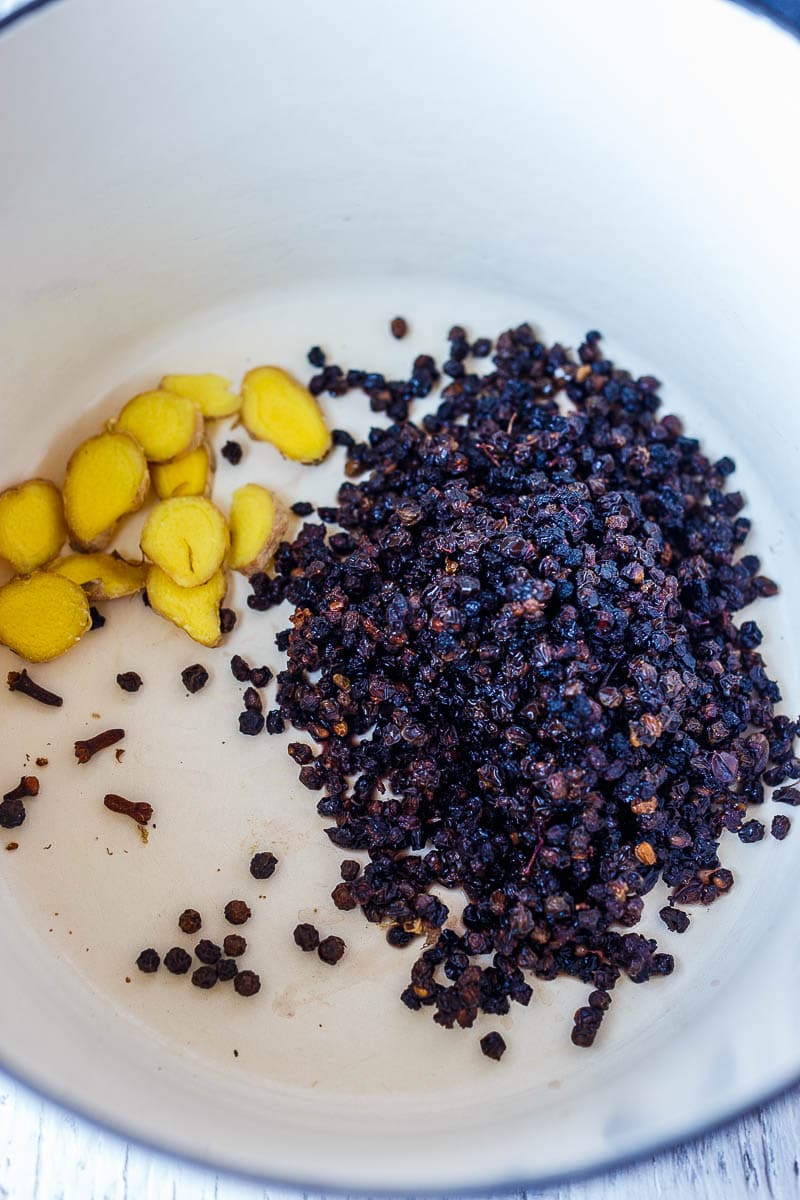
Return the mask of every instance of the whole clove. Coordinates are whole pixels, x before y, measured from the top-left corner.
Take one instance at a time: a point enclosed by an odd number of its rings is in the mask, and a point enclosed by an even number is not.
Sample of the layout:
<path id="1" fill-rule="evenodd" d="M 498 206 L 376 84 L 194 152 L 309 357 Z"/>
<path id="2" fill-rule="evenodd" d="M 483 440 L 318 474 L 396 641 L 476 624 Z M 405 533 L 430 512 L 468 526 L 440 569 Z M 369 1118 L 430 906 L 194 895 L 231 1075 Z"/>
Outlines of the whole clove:
<path id="1" fill-rule="evenodd" d="M 21 672 L 10 671 L 7 677 L 8 687 L 11 692 L 17 691 L 47 706 L 58 707 L 63 706 L 63 698 L 39 685 L 32 680 L 24 668 Z"/>
<path id="2" fill-rule="evenodd" d="M 14 800 L 34 797 L 39 794 L 40 786 L 39 779 L 35 776 L 22 776 L 18 785 L 10 791 L 4 794 L 3 800 Z"/>
<path id="3" fill-rule="evenodd" d="M 126 732 L 122 729 L 114 728 L 105 731 L 89 739 L 79 740 L 74 743 L 74 753 L 79 764 L 87 764 L 98 752 L 115 744 L 124 738 Z"/>
<path id="4" fill-rule="evenodd" d="M 115 794 L 107 794 L 104 798 L 104 804 L 106 808 L 113 812 L 128 816 L 140 825 L 145 826 L 149 823 L 153 815 L 153 807 L 147 802 L 133 802 Z"/>

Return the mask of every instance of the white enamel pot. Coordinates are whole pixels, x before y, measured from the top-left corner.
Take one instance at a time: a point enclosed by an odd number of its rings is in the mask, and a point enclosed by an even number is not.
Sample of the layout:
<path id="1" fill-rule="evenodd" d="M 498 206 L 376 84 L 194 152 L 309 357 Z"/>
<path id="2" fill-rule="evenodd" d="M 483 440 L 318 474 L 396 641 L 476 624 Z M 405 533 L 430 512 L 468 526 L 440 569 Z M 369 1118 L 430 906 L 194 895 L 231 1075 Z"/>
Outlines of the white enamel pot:
<path id="1" fill-rule="evenodd" d="M 788 711 L 798 712 L 800 223 L 797 216 L 800 46 L 788 32 L 721 0 L 401 3 L 246 0 L 68 0 L 43 6 L 2 30 L 0 41 L 0 484 L 43 468 L 59 478 L 71 445 L 165 371 L 217 370 L 234 379 L 256 362 L 276 361 L 303 375 L 307 347 L 321 341 L 335 361 L 399 372 L 421 350 L 440 352 L 450 323 L 490 336 L 527 318 L 567 345 L 597 326 L 617 359 L 662 378 L 664 400 L 716 454 L 733 454 L 754 523 L 753 547 L 783 590 L 757 614 Z M 35 755 L 50 759 L 15 853 L 0 852 L 0 1060 L 5 1069 L 69 1108 L 152 1146 L 225 1169 L 316 1188 L 406 1192 L 483 1188 L 576 1175 L 684 1138 L 740 1112 L 800 1077 L 796 998 L 800 987 L 800 838 L 726 849 L 738 885 L 679 938 L 649 921 L 678 964 L 671 978 L 622 988 L 592 1052 L 570 1044 L 571 1015 L 586 992 L 573 982 L 537 983 L 530 1008 L 451 1034 L 399 1004 L 411 957 L 388 946 L 380 930 L 330 905 L 338 859 L 280 738 L 241 738 L 235 730 L 240 692 L 226 665 L 230 649 L 279 667 L 273 636 L 284 619 L 247 611 L 243 589 L 232 598 L 241 618 L 227 650 L 202 652 L 133 599 L 109 610 L 108 626 L 35 675 L 66 697 L 59 711 L 0 694 L 2 779 L 9 788 Z M 185 944 L 175 919 L 187 904 L 202 910 L 209 937 L 223 935 L 222 904 L 240 894 L 251 903 L 249 963 L 262 974 L 262 994 L 246 1001 L 219 987 L 207 995 L 162 972 L 143 978 L 132 965 L 141 947 Z M 285 463 L 267 447 L 248 447 L 243 467 L 219 472 L 221 495 L 247 478 L 265 479 L 287 500 L 331 501 L 342 469 L 341 452 L 315 472 Z M 301 919 L 346 937 L 349 954 L 335 969 L 294 948 L 290 930 Z M 71 741 L 110 724 L 126 727 L 126 754 L 76 766 Z M 131 824 L 102 808 L 106 790 L 153 801 L 157 825 L 145 847 Z M 370 425 L 365 402 L 324 401 L 329 420 L 361 433 Z M 257 885 L 246 866 L 257 848 L 274 848 L 282 862 L 272 881 Z M 212 671 L 209 687 L 187 698 L 179 670 L 198 660 Z M 477 1038 L 496 1027 L 510 1046 L 501 1065 L 481 1057 Z M 134 668 L 146 678 L 137 697 L 120 692 L 113 677 Z M 408 341 L 393 342 L 385 325 L 398 312 L 412 323 Z M 19 662 L 2 651 L 0 676 Z"/>

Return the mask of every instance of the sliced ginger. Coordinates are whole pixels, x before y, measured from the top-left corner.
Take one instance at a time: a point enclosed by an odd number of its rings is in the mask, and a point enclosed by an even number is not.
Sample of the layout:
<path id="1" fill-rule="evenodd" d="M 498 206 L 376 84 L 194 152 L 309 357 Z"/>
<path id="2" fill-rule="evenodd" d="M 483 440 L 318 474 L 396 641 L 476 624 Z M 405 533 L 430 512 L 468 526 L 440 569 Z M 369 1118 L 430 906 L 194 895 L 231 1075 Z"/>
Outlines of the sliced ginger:
<path id="1" fill-rule="evenodd" d="M 147 596 L 152 609 L 182 629 L 194 640 L 208 647 L 216 646 L 221 642 L 220 607 L 227 591 L 227 577 L 223 570 L 217 571 L 205 584 L 194 587 L 180 587 L 158 566 L 154 565 L 149 568 L 147 579 Z"/>
<path id="2" fill-rule="evenodd" d="M 241 405 L 241 397 L 230 391 L 231 382 L 218 374 L 174 374 L 164 376 L 159 385 L 162 389 L 186 398 L 192 401 L 207 419 L 216 419 L 231 416 L 239 412 Z"/>
<path id="3" fill-rule="evenodd" d="M 71 580 L 83 588 L 90 601 L 112 600 L 139 592 L 145 585 L 147 568 L 144 564 L 131 563 L 117 554 L 91 553 L 69 555 L 52 562 L 47 570 Z"/>
<path id="4" fill-rule="evenodd" d="M 229 547 L 229 532 L 224 517 L 211 502 L 202 497 L 176 497 L 158 503 L 148 517 L 142 532 L 140 545 L 144 554 L 164 571 L 175 583 L 184 588 L 195 587 L 206 583 L 221 567 Z"/>
<path id="5" fill-rule="evenodd" d="M 47 563 L 59 553 L 66 539 L 67 529 L 60 490 L 52 482 L 42 479 L 33 479 L 0 493 L 0 556 L 8 561 L 17 573 L 27 574 Z"/>
<path id="6" fill-rule="evenodd" d="M 76 644 L 91 626 L 89 600 L 82 588 L 72 581 L 57 574 L 37 572 L 30 576 L 15 578 L 0 589 L 0 642 L 30 662 L 45 662 L 60 656 Z"/>
<path id="7" fill-rule="evenodd" d="M 80 445 L 69 460 L 63 492 L 65 514 L 73 545 L 84 551 L 103 550 L 109 543 L 121 518 L 142 506 L 149 487 L 149 475 L 144 453 L 136 440 L 125 432 L 107 432 L 91 438 Z"/>
<path id="8" fill-rule="evenodd" d="M 252 370 L 245 375 L 242 385 L 242 421 L 253 439 L 270 442 L 287 458 L 306 463 L 314 463 L 323 459 L 331 448 L 332 440 L 318 404 L 308 391 L 282 369 L 270 365 Z"/>
<path id="9" fill-rule="evenodd" d="M 236 490 L 233 494 L 230 513 L 231 550 L 229 561 L 230 567 L 248 576 L 265 569 L 271 560 L 288 524 L 288 515 L 284 506 L 277 502 L 268 490 L 257 484 L 249 483 Z"/>
<path id="10" fill-rule="evenodd" d="M 141 446 L 148 461 L 159 463 L 168 461 L 186 453 L 199 444 L 203 436 L 203 417 L 196 405 L 187 398 L 165 390 L 154 390 L 133 397 L 122 409 L 116 422 L 115 428 L 130 434 Z"/>
<path id="11" fill-rule="evenodd" d="M 203 442 L 200 446 L 177 458 L 167 462 L 152 465 L 150 473 L 154 488 L 159 498 L 163 500 L 178 496 L 209 496 L 215 467 L 213 452 L 209 442 Z"/>

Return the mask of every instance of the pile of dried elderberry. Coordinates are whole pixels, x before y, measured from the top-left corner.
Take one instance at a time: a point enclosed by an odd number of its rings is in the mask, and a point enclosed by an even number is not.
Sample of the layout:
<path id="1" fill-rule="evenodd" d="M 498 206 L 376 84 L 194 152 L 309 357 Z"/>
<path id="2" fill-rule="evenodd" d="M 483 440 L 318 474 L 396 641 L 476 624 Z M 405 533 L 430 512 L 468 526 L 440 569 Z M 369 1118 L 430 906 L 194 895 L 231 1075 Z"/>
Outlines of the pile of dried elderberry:
<path id="1" fill-rule="evenodd" d="M 765 833 L 747 809 L 764 801 L 764 787 L 800 777 L 792 743 L 799 724 L 774 712 L 779 693 L 758 651 L 762 633 L 751 619 L 735 625 L 732 614 L 776 590 L 753 555 L 736 556 L 750 529 L 739 492 L 725 490 L 732 460 L 709 461 L 675 416 L 659 416 L 658 380 L 617 369 L 603 355 L 598 332 L 588 333 L 575 359 L 560 345 L 547 346 L 524 324 L 500 336 L 488 374 L 470 371 L 470 361 L 492 350 L 486 338 L 471 347 L 462 328 L 451 329 L 447 385 L 436 413 L 415 424 L 407 417 L 410 402 L 430 392 L 440 378 L 432 358 L 420 356 L 407 382 L 328 365 L 315 347 L 313 393 L 366 390 L 372 407 L 396 421 L 359 444 L 341 431 L 335 439 L 349 449 L 337 507 L 311 522 L 277 552 L 275 577 L 254 576 L 250 607 L 263 610 L 288 598 L 296 609 L 278 644 L 289 660 L 277 679 L 280 714 L 317 743 L 318 753 L 294 747 L 304 785 L 323 794 L 317 806 L 337 847 L 369 852 L 364 872 L 336 888 L 335 902 L 387 926 L 394 946 L 442 930 L 414 962 L 403 1000 L 411 1009 L 430 1006 L 439 1024 L 470 1026 L 480 1012 L 498 1014 L 532 999 L 528 977 L 576 976 L 594 990 L 575 1016 L 573 1042 L 591 1045 L 620 974 L 638 982 L 673 971 L 673 958 L 635 931 L 645 896 L 661 876 L 672 890 L 664 924 L 681 932 L 689 918 L 675 905 L 710 904 L 734 882 L 718 855 L 726 829 L 749 843 Z M 449 909 L 429 891 L 436 884 L 466 892 L 459 932 L 443 928 Z M 786 787 L 775 798 L 800 802 L 800 792 Z"/>

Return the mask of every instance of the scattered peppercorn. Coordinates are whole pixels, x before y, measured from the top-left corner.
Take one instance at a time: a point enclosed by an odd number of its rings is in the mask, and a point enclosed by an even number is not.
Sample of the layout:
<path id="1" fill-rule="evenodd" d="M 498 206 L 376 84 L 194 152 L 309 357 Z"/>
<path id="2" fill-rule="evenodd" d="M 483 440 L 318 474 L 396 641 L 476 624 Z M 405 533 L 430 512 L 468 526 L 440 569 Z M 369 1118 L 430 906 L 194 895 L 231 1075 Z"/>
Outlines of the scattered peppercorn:
<path id="1" fill-rule="evenodd" d="M 187 973 L 191 967 L 192 961 L 191 955 L 187 951 L 180 947 L 173 947 L 166 954 L 164 958 L 164 965 L 172 974 L 181 975 Z"/>
<path id="2" fill-rule="evenodd" d="M 771 835 L 778 840 L 783 840 L 789 833 L 791 826 L 791 821 L 787 816 L 779 814 L 773 817 L 771 824 Z"/>
<path id="3" fill-rule="evenodd" d="M 246 710 L 253 712 L 261 713 L 263 706 L 261 698 L 257 690 L 250 685 L 245 691 L 243 695 L 243 701 Z"/>
<path id="4" fill-rule="evenodd" d="M 121 673 L 116 676 L 116 681 L 119 687 L 124 691 L 130 693 L 136 693 L 143 685 L 143 681 L 140 675 L 132 670 L 127 672 Z"/>
<path id="5" fill-rule="evenodd" d="M 486 338 L 479 338 L 472 345 L 472 355 L 479 358 L 488 356 L 491 352 L 492 346 L 491 340 Z"/>
<path id="6" fill-rule="evenodd" d="M 38 767 L 46 767 L 49 762 L 49 758 L 42 756 L 35 758 L 35 765 Z"/>
<path id="7" fill-rule="evenodd" d="M 223 446 L 221 450 L 221 455 L 232 465 L 238 465 L 241 461 L 243 453 L 241 444 L 233 440 L 228 440 Z"/>
<path id="8" fill-rule="evenodd" d="M 216 965 L 205 965 L 195 969 L 191 977 L 191 981 L 194 986 L 204 989 L 209 989 L 215 986 L 218 978 Z"/>
<path id="9" fill-rule="evenodd" d="M 236 974 L 233 981 L 236 992 L 243 997 L 249 997 L 259 993 L 261 986 L 260 976 L 251 970 L 244 970 Z"/>
<path id="10" fill-rule="evenodd" d="M 243 936 L 236 934 L 227 934 L 223 941 L 223 950 L 226 956 L 231 958 L 240 956 L 245 953 L 247 945 L 246 940 Z"/>
<path id="11" fill-rule="evenodd" d="M 326 356 L 319 346 L 314 346 L 309 351 L 307 357 L 309 364 L 314 367 L 319 369 L 324 368 L 326 361 Z"/>
<path id="12" fill-rule="evenodd" d="M 330 935 L 320 941 L 317 949 L 318 955 L 322 961 L 330 965 L 335 965 L 341 959 L 345 952 L 346 945 L 343 939 L 334 935 Z"/>
<path id="13" fill-rule="evenodd" d="M 237 618 L 235 611 L 223 606 L 220 610 L 220 632 L 224 635 L 229 634 L 234 628 L 236 624 Z"/>
<path id="14" fill-rule="evenodd" d="M 196 910 L 187 907 L 181 914 L 178 919 L 178 924 L 181 931 L 187 934 L 193 934 L 199 931 L 202 926 L 202 919 L 200 913 Z"/>
<path id="15" fill-rule="evenodd" d="M 238 966 L 233 958 L 221 958 L 216 965 L 218 978 L 222 981 L 230 981 L 238 974 Z"/>
<path id="16" fill-rule="evenodd" d="M 225 919 L 230 923 L 234 925 L 243 925 L 251 916 L 251 910 L 245 901 L 239 900 L 231 900 L 225 905 L 224 912 Z"/>
<path id="17" fill-rule="evenodd" d="M 215 965 L 219 960 L 222 953 L 220 947 L 208 939 L 201 939 L 197 944 L 195 948 L 195 955 L 199 961 L 207 965 Z"/>
<path id="18" fill-rule="evenodd" d="M 312 514 L 314 510 L 314 506 L 310 502 L 302 501 L 298 501 L 291 505 L 291 510 L 296 516 L 304 517 Z"/>
<path id="19" fill-rule="evenodd" d="M 390 321 L 390 329 L 393 337 L 399 340 L 405 337 L 408 331 L 408 326 L 407 322 L 403 317 L 397 316 Z"/>
<path id="20" fill-rule="evenodd" d="M 201 664 L 197 663 L 186 668 L 182 671 L 181 676 L 184 686 L 188 692 L 194 694 L 203 688 L 209 679 L 209 673 Z"/>
<path id="21" fill-rule="evenodd" d="M 156 950 L 152 948 L 148 948 L 141 951 L 141 952 L 136 960 L 136 964 L 139 970 L 144 973 L 153 973 L 157 971 L 160 965 L 160 957 Z"/>
<path id="22" fill-rule="evenodd" d="M 295 942 L 301 950 L 308 952 L 316 950 L 320 944 L 320 937 L 318 931 L 312 924 L 306 923 L 301 923 L 296 926 L 293 936 Z"/>
<path id="23" fill-rule="evenodd" d="M 278 861 L 275 855 L 270 852 L 258 852 L 251 858 L 249 869 L 254 879 L 263 880 L 270 878 L 274 874 Z"/>
<path id="24" fill-rule="evenodd" d="M 352 882 L 357 878 L 360 872 L 360 864 L 355 860 L 345 859 L 340 865 L 340 871 L 342 879 L 347 882 Z"/>
<path id="25" fill-rule="evenodd" d="M 497 1031 L 492 1031 L 480 1039 L 480 1047 L 483 1054 L 488 1057 L 496 1061 L 500 1061 L 507 1048 L 506 1043 L 502 1036 Z"/>
<path id="26" fill-rule="evenodd" d="M 19 799 L 3 799 L 0 803 L 0 827 L 7 829 L 16 828 L 23 824 L 26 818 L 26 809 L 24 803 Z"/>

